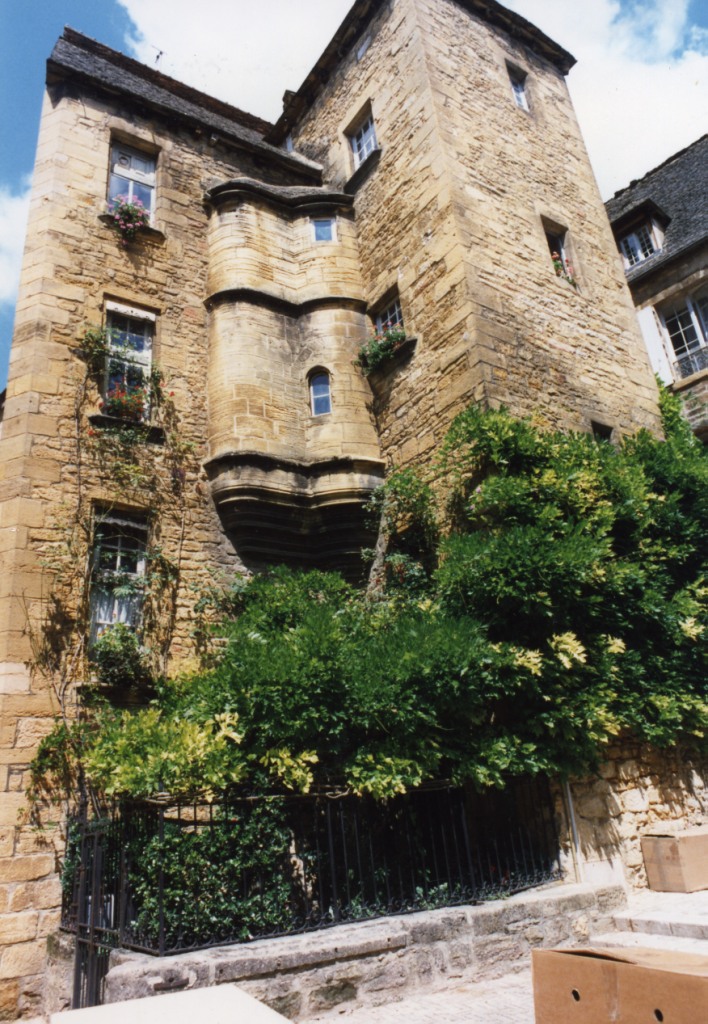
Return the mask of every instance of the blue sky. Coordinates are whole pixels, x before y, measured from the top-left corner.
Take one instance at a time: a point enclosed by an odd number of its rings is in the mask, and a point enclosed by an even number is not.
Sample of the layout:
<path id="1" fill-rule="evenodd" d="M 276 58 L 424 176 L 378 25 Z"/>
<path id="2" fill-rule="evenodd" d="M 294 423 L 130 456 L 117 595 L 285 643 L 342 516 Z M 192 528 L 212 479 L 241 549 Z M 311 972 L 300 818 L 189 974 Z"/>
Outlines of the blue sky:
<path id="1" fill-rule="evenodd" d="M 65 24 L 210 93 L 273 121 L 278 116 L 283 90 L 298 86 L 348 10 L 351 0 L 202 0 L 11 0 L 0 0 L 0 389 L 5 385 L 17 278 L 44 80 L 44 64 Z M 708 0 L 505 0 L 505 5 L 531 21 L 575 55 L 579 63 L 570 73 L 569 85 L 602 194 L 606 197 L 708 131 Z"/>

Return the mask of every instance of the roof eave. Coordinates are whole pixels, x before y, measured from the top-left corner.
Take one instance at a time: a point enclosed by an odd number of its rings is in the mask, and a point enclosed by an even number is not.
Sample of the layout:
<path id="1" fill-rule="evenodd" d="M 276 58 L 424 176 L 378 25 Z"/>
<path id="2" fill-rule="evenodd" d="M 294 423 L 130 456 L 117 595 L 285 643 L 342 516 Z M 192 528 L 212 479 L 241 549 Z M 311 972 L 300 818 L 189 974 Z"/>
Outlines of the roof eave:
<path id="1" fill-rule="evenodd" d="M 273 127 L 265 135 L 266 141 L 276 144 L 280 144 L 303 113 L 312 103 L 348 49 L 361 34 L 386 0 L 356 0 L 320 57 L 296 92 L 287 92 L 282 113 Z M 530 22 L 493 0 L 456 0 L 459 4 L 475 15 L 504 31 L 528 47 L 557 68 L 563 75 L 567 75 L 576 62 L 575 58 L 538 29 Z"/>

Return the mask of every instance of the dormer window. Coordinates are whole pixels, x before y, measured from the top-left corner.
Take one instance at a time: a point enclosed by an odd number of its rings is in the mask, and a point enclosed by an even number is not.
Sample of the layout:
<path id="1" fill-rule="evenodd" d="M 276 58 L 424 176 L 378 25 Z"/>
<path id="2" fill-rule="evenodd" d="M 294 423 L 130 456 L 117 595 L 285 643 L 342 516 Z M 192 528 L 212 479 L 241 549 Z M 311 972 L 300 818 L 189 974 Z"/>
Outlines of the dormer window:
<path id="1" fill-rule="evenodd" d="M 626 269 L 630 269 L 645 260 L 661 249 L 661 242 L 658 229 L 654 222 L 648 221 L 636 226 L 632 232 L 629 232 L 619 239 L 619 246 L 624 259 Z"/>

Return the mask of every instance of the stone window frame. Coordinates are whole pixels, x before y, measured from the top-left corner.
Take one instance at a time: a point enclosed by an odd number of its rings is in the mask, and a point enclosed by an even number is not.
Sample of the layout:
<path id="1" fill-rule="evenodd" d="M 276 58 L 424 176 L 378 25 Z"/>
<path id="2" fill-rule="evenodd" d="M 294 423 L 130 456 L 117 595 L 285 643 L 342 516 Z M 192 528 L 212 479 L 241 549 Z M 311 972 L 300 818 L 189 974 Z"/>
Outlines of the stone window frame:
<path id="1" fill-rule="evenodd" d="M 371 102 L 367 102 L 364 107 L 357 115 L 345 130 L 345 133 L 352 156 L 354 171 L 358 170 L 379 148 L 375 122 Z"/>
<path id="2" fill-rule="evenodd" d="M 126 386 L 129 390 L 131 373 L 135 381 L 139 378 L 139 386 L 149 390 L 150 379 L 154 361 L 154 351 L 157 332 L 158 314 L 151 310 L 111 299 L 105 299 L 104 304 L 105 327 L 108 344 L 108 348 L 101 390 L 102 397 L 105 402 L 111 390 L 112 366 L 116 367 L 115 376 L 122 370 L 121 375 Z M 136 348 L 130 352 L 125 344 L 117 344 L 119 335 L 131 333 L 122 331 L 112 325 L 120 317 L 129 323 L 144 325 L 142 336 L 145 343 L 143 349 Z M 150 407 L 147 401 L 141 421 L 146 423 L 150 417 Z M 139 334 L 137 330 L 132 332 L 137 339 Z"/>
<path id="3" fill-rule="evenodd" d="M 577 289 L 579 284 L 578 262 L 576 258 L 571 232 L 568 227 L 553 219 L 542 215 L 541 220 L 545 238 L 553 269 L 556 277 L 571 284 Z"/>
<path id="4" fill-rule="evenodd" d="M 310 415 L 317 418 L 331 414 L 333 405 L 332 390 L 332 374 L 325 366 L 315 366 L 307 373 L 307 381 L 310 410 Z M 318 408 L 318 402 L 326 400 L 326 408 Z M 326 381 L 326 389 L 317 392 L 318 382 L 320 389 Z"/>
<path id="5" fill-rule="evenodd" d="M 121 510 L 96 506 L 93 511 L 93 533 L 90 558 L 91 576 L 89 595 L 89 647 L 93 644 L 108 627 L 121 623 L 136 631 L 141 627 L 143 595 L 139 590 L 132 593 L 116 593 L 120 589 L 125 590 L 127 582 L 143 581 L 147 573 L 147 557 L 150 522 L 145 510 Z"/>
<path id="6" fill-rule="evenodd" d="M 149 212 L 150 227 L 154 227 L 157 196 L 158 162 L 159 149 L 144 145 L 137 139 L 127 139 L 121 134 L 113 133 L 110 138 L 107 191 L 107 205 L 109 213 L 115 196 L 126 194 L 131 202 L 135 197 L 136 187 L 139 192 L 137 196 Z M 118 161 L 122 156 L 124 160 L 139 160 L 152 165 L 150 170 L 144 171 L 125 163 L 118 170 Z M 113 184 L 114 177 L 121 177 L 125 180 L 127 191 Z M 145 201 L 145 194 L 149 195 L 149 206 Z"/>
<path id="7" fill-rule="evenodd" d="M 532 113 L 529 92 L 529 77 L 528 72 L 519 66 L 509 61 L 506 61 L 506 68 L 511 88 L 514 104 L 518 109 L 523 111 L 528 114 Z"/>
<path id="8" fill-rule="evenodd" d="M 313 240 L 316 244 L 338 242 L 337 216 L 313 216 L 311 219 L 311 224 Z M 330 227 L 330 236 L 327 238 L 318 238 L 318 225 L 326 225 Z"/>

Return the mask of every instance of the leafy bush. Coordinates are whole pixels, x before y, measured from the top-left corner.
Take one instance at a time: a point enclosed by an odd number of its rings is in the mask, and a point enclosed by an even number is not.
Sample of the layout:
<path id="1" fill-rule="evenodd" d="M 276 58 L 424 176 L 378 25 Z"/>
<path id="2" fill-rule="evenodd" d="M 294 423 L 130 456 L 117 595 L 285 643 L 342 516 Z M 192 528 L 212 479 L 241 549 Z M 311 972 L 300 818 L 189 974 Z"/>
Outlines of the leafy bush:
<path id="1" fill-rule="evenodd" d="M 138 636 L 132 628 L 123 623 L 117 623 L 103 630 L 91 647 L 90 660 L 99 682 L 108 686 L 138 686 L 146 684 L 150 679 L 150 671 L 148 661 L 148 653 L 142 645 Z"/>
<path id="2" fill-rule="evenodd" d="M 290 868 L 288 852 L 290 834 L 285 824 L 282 803 L 276 800 L 263 800 L 231 814 L 227 807 L 218 810 L 212 820 L 189 828 L 167 820 L 162 835 L 145 835 L 138 829 L 127 854 L 137 913 L 130 927 L 136 938 L 150 945 L 157 946 L 162 925 L 166 949 L 250 937 L 284 929 L 291 924 L 292 887 L 289 881 Z"/>
<path id="3" fill-rule="evenodd" d="M 588 770 L 611 738 L 625 731 L 655 744 L 704 744 L 708 710 L 705 687 L 708 615 L 705 538 L 708 533 L 708 458 L 679 418 L 673 400 L 664 397 L 666 440 L 643 433 L 616 448 L 584 436 L 542 431 L 501 411 L 467 410 L 456 419 L 443 446 L 433 489 L 409 471 L 395 475 L 377 500 L 390 541 L 386 565 L 389 585 L 373 596 L 356 591 L 334 574 L 277 570 L 249 581 L 239 580 L 223 603 L 220 655 L 211 669 L 160 684 L 156 705 L 132 714 L 98 713 L 81 761 L 92 784 L 104 793 L 145 795 L 163 787 L 177 794 L 218 793 L 240 780 L 265 789 L 306 791 L 314 786 L 343 786 L 384 799 L 433 777 L 500 786 L 508 775 Z"/>

